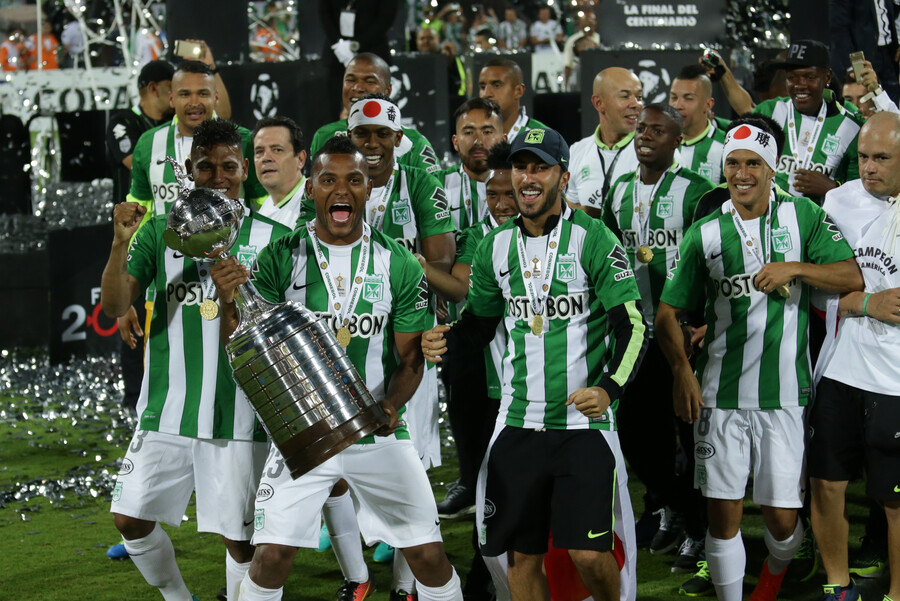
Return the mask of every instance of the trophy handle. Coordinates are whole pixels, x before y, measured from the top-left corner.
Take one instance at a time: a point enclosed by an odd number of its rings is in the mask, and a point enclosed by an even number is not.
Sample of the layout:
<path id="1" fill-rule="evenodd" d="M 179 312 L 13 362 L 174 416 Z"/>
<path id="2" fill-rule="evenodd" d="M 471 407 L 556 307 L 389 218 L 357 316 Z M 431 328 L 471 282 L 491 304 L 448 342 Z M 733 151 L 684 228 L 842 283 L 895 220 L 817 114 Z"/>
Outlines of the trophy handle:
<path id="1" fill-rule="evenodd" d="M 280 306 L 265 300 L 249 280 L 236 288 L 234 298 L 238 315 L 238 324 L 232 337 L 244 330 L 260 323 L 266 319 L 270 313 Z M 220 258 L 224 259 L 230 256 L 227 252 L 223 252 Z"/>

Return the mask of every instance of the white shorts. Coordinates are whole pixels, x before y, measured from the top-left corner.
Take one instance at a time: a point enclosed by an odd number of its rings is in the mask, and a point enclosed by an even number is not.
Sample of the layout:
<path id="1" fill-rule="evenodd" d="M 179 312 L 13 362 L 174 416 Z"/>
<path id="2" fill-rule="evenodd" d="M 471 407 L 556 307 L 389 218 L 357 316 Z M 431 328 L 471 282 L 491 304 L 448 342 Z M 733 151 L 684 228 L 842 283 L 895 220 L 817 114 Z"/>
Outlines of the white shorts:
<path id="1" fill-rule="evenodd" d="M 151 431 L 137 430 L 132 438 L 114 487 L 111 512 L 149 521 L 160 522 L 176 527 L 180 526 L 192 492 L 196 492 L 197 531 L 217 533 L 231 540 L 249 540 L 252 533 L 254 495 L 265 458 L 267 445 L 263 442 L 199 439 Z"/>
<path id="2" fill-rule="evenodd" d="M 441 466 L 439 423 L 439 412 L 437 374 L 437 369 L 426 366 L 419 386 L 406 405 L 404 417 L 411 438 L 425 469 Z"/>
<path id="3" fill-rule="evenodd" d="M 413 445 L 410 440 L 386 440 L 371 444 L 355 444 L 295 480 L 290 475 L 278 450 L 272 446 L 257 492 L 253 544 L 277 544 L 289 546 L 314 548 L 318 547 L 322 508 L 334 484 L 342 478 L 348 482 L 361 532 L 368 545 L 384 542 L 396 548 L 406 548 L 432 542 L 442 541 L 435 501 L 427 476 Z"/>
<path id="4" fill-rule="evenodd" d="M 775 410 L 754 410 L 702 408 L 700 420 L 694 424 L 695 483 L 705 497 L 730 500 L 744 499 L 751 468 L 753 476 L 753 501 L 759 505 L 783 508 L 801 508 L 805 473 L 804 407 L 795 407 Z"/>

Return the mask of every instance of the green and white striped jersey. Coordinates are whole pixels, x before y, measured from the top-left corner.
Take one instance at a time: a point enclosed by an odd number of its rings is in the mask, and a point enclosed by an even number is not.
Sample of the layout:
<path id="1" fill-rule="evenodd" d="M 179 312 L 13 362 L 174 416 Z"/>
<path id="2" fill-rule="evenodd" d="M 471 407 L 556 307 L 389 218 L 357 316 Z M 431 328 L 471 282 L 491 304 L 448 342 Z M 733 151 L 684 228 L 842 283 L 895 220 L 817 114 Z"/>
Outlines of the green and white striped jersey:
<path id="1" fill-rule="evenodd" d="M 781 125 L 785 132 L 785 145 L 777 164 L 776 183 L 792 195 L 801 196 L 793 187 L 796 168 L 804 168 L 821 172 L 833 180 L 844 182 L 859 178 L 857 139 L 863 121 L 849 102 L 839 106 L 830 90 L 824 90 L 824 119 L 820 122 L 817 117 L 803 115 L 795 109 L 789 97 L 774 98 L 757 105 L 753 112 L 771 117 Z M 823 198 L 813 196 L 812 200 L 821 205 Z"/>
<path id="2" fill-rule="evenodd" d="M 486 201 L 486 184 L 473 179 L 465 172 L 463 166 L 459 165 L 433 173 L 445 191 L 452 221 L 456 230 L 460 232 L 472 226 L 485 218 L 488 212 Z"/>
<path id="3" fill-rule="evenodd" d="M 476 249 L 466 311 L 480 317 L 501 317 L 508 336 L 501 369 L 503 383 L 499 419 L 511 427 L 560 429 L 615 429 L 616 398 L 601 419 L 588 419 L 573 406 L 565 406 L 568 396 L 579 388 L 598 385 L 607 377 L 622 387 L 626 384 L 640 356 L 644 340 L 644 328 L 636 303 L 639 293 L 624 251 L 608 228 L 582 211 L 573 211 L 565 206 L 560 223 L 561 228 L 556 260 L 543 313 L 544 320 L 542 336 L 534 336 L 530 326 L 534 311 L 527 295 L 524 274 L 517 251 L 517 239 L 520 229 L 515 220 L 510 220 L 487 234 Z M 608 315 L 611 309 L 624 305 L 632 330 L 625 349 L 616 349 Z M 526 239 L 529 256 L 533 247 L 548 250 L 550 235 Z M 612 374 L 607 368 L 614 351 L 623 356 Z"/>
<path id="4" fill-rule="evenodd" d="M 395 162 L 393 174 L 385 187 L 373 188 L 366 206 L 365 221 L 375 229 L 384 233 L 412 252 L 422 253 L 422 238 L 455 231 L 444 191 L 439 182 L 433 175 L 422 170 L 400 165 Z M 313 201 L 304 195 L 301 220 L 305 222 L 315 218 L 315 207 Z"/>
<path id="5" fill-rule="evenodd" d="M 668 267 L 672 263 L 683 236 L 683 232 L 693 221 L 693 215 L 700 198 L 714 187 L 713 183 L 703 176 L 674 164 L 653 187 L 638 183 L 639 170 L 619 178 L 608 193 L 603 211 L 603 221 L 620 239 L 635 273 L 635 278 L 641 294 L 642 310 L 648 329 L 652 334 L 656 311 L 665 281 Z M 636 260 L 635 251 L 645 243 L 653 252 L 653 258 L 646 264 Z M 637 207 L 642 205 L 646 207 L 644 215 L 648 215 L 646 226 L 642 231 L 640 215 Z"/>
<path id="6" fill-rule="evenodd" d="M 501 384 L 499 376 L 501 363 L 506 344 L 506 333 L 504 324 L 497 325 L 497 330 L 493 339 L 484 350 L 484 354 L 486 370 L 487 392 L 490 398 L 499 399 L 501 395 Z M 483 220 L 461 232 L 457 244 L 457 254 L 455 262 L 471 266 L 474 262 L 475 252 L 478 245 L 490 231 L 499 226 L 489 213 Z M 451 311 L 451 322 L 455 320 L 464 308 L 466 301 L 464 300 L 460 303 L 452 304 L 448 307 Z"/>
<path id="7" fill-rule="evenodd" d="M 167 163 L 159 163 L 167 157 L 175 158 L 183 167 L 185 158 L 189 158 L 191 139 L 182 137 L 177 127 L 177 116 L 169 122 L 148 131 L 141 135 L 133 154 L 131 188 L 126 200 L 140 203 L 148 209 L 147 216 L 165 214 L 179 195 L 179 187 L 172 166 Z M 252 147 L 251 132 L 245 128 L 239 126 L 243 144 L 242 153 L 249 162 L 249 170 L 247 179 L 243 184 L 244 196 L 257 204 L 259 200 L 269 195 L 259 182 L 255 172 Z"/>
<path id="8" fill-rule="evenodd" d="M 733 202 L 728 199 L 718 211 L 698 221 L 688 229 L 668 276 L 660 301 L 679 308 L 694 309 L 705 293 L 705 320 L 709 328 L 696 367 L 704 406 L 734 409 L 774 409 L 807 405 L 812 393 L 808 332 L 810 286 L 797 279 L 788 284 L 791 295 L 787 300 L 776 293 L 764 294 L 753 287 L 753 279 L 760 267 L 754 253 L 745 246 L 734 221 L 741 218 L 732 214 Z M 837 227 L 824 211 L 809 199 L 777 193 L 771 211 L 771 262 L 798 261 L 825 264 L 852 258 L 853 252 Z M 764 217 L 740 222 L 758 247 L 767 239 Z"/>
<path id="9" fill-rule="evenodd" d="M 133 238 L 129 251 L 127 269 L 143 289 L 151 288 L 155 296 L 145 359 L 145 372 L 137 408 L 140 429 L 206 439 L 265 440 L 265 433 L 256 422 L 253 410 L 243 393 L 236 388 L 219 333 L 220 319 L 206 320 L 200 317 L 199 308 L 204 299 L 214 297 L 215 288 L 209 273 L 210 263 L 198 263 L 167 247 L 162 238 L 166 225 L 166 214 L 153 216 Z M 251 266 L 257 255 L 267 244 L 291 230 L 266 218 L 251 214 L 243 219 L 238 237 L 231 252 L 247 267 Z"/>
<path id="10" fill-rule="evenodd" d="M 421 332 L 425 328 L 428 311 L 428 289 L 421 266 L 412 254 L 387 236 L 373 230 L 370 239 L 361 239 L 351 247 L 348 274 L 355 274 L 364 243 L 370 248 L 361 294 L 348 325 L 352 337 L 346 353 L 375 399 L 379 401 L 384 398 L 398 363 L 394 338 L 394 332 Z M 341 321 L 331 308 L 327 287 L 317 261 L 314 247 L 306 227 L 300 227 L 289 235 L 270 245 L 259 256 L 253 282 L 263 297 L 273 302 L 295 301 L 304 305 L 327 322 L 336 333 Z M 337 252 L 348 247 L 330 247 L 320 243 L 330 262 L 335 262 Z M 405 424 L 395 431 L 396 438 L 410 439 Z M 392 438 L 368 436 L 361 443 L 369 443 Z"/>
<path id="11" fill-rule="evenodd" d="M 399 147 L 395 148 L 395 157 L 401 165 L 422 169 L 430 173 L 434 173 L 440 169 L 440 164 L 429 140 L 416 129 L 403 127 L 403 136 Z M 312 140 L 310 152 L 310 157 L 314 157 L 321 148 L 325 142 L 337 135 L 347 135 L 348 120 L 343 119 L 325 125 L 319 128 L 315 133 Z"/>
<path id="12" fill-rule="evenodd" d="M 717 123 L 710 121 L 703 133 L 691 140 L 684 140 L 679 148 L 678 162 L 681 166 L 698 173 L 716 184 L 724 183 L 723 168 L 723 156 L 725 136 L 725 129 L 717 127 Z"/>

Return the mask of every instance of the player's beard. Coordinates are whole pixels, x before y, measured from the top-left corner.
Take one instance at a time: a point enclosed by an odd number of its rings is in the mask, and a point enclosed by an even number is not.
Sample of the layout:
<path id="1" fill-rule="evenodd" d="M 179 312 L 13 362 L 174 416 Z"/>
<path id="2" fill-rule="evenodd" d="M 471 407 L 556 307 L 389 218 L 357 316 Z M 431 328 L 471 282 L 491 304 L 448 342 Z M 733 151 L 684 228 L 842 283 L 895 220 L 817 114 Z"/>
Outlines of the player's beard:
<path id="1" fill-rule="evenodd" d="M 544 190 L 544 202 L 532 215 L 522 210 L 522 205 L 517 202 L 517 208 L 523 217 L 532 219 L 536 219 L 547 213 L 559 200 L 559 194 L 560 184 L 562 177 L 562 171 L 554 185 Z M 518 202 L 518 193 L 516 197 Z"/>

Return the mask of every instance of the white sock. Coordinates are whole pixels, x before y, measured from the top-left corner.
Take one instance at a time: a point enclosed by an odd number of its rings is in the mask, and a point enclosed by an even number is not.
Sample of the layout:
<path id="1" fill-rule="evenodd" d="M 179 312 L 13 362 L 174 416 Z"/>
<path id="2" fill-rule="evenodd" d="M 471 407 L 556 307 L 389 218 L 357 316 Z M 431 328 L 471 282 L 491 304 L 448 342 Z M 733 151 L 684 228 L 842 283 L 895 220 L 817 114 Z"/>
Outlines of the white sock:
<path id="1" fill-rule="evenodd" d="M 363 554 L 360 532 L 354 506 L 348 490 L 343 495 L 335 497 L 328 497 L 323 508 L 323 514 L 333 549 L 345 580 L 361 583 L 368 581 L 369 577 Z"/>
<path id="2" fill-rule="evenodd" d="M 719 601 L 742 601 L 743 580 L 745 572 L 746 554 L 740 531 L 731 539 L 724 540 L 715 538 L 707 532 L 705 549 L 711 580 L 715 587 L 717 595 Z"/>
<path id="3" fill-rule="evenodd" d="M 231 601 L 238 599 L 241 582 L 247 574 L 252 562 L 242 563 L 238 563 L 226 550 L 226 592 L 228 600 Z"/>
<path id="4" fill-rule="evenodd" d="M 394 548 L 394 554 L 392 591 L 404 591 L 408 593 L 416 593 L 416 581 L 412 571 L 404 555 L 400 549 Z"/>
<path id="5" fill-rule="evenodd" d="M 774 575 L 779 574 L 785 570 L 799 549 L 802 543 L 804 531 L 799 519 L 798 518 L 794 532 L 786 539 L 782 541 L 776 541 L 770 532 L 766 527 L 764 535 L 764 540 L 769 553 L 767 560 L 770 573 Z"/>
<path id="6" fill-rule="evenodd" d="M 429 587 L 424 585 L 420 582 L 417 582 L 419 601 L 463 601 L 463 597 L 460 580 L 454 568 L 450 580 L 440 587 Z"/>
<path id="7" fill-rule="evenodd" d="M 147 537 L 131 540 L 123 540 L 126 549 L 134 564 L 149 584 L 158 588 L 165 601 L 191 601 L 192 597 L 183 580 L 175 560 L 174 549 L 170 539 L 158 523 Z"/>
<path id="8" fill-rule="evenodd" d="M 276 589 L 269 589 L 261 587 L 252 581 L 248 572 L 244 577 L 239 586 L 239 594 L 236 601 L 278 601 L 282 600 L 283 586 Z"/>

